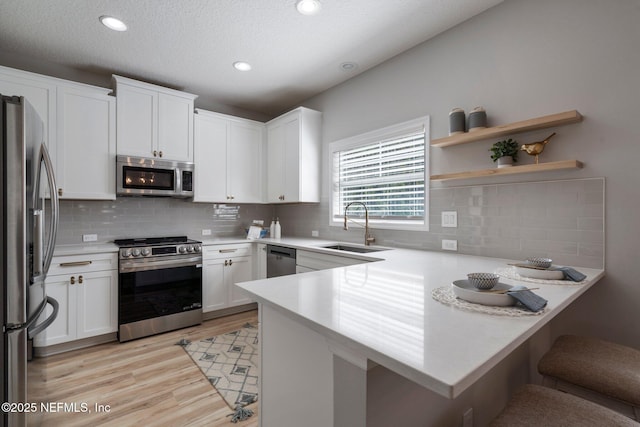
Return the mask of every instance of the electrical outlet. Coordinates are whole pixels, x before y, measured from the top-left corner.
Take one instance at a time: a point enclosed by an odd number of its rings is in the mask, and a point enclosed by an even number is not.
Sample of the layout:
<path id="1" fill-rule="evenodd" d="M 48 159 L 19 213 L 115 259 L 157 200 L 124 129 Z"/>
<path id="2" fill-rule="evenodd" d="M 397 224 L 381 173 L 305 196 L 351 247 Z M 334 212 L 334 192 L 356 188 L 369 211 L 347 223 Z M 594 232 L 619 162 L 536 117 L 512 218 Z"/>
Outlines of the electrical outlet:
<path id="1" fill-rule="evenodd" d="M 317 230 L 312 230 L 311 232 L 311 236 L 314 237 L 319 237 L 319 231 Z"/>
<path id="2" fill-rule="evenodd" d="M 442 227 L 446 227 L 455 228 L 457 227 L 457 211 L 442 211 L 441 216 L 441 223 Z"/>
<path id="3" fill-rule="evenodd" d="M 83 234 L 82 236 L 83 242 L 93 242 L 97 241 L 97 234 Z"/>
<path id="4" fill-rule="evenodd" d="M 210 236 L 212 234 L 211 229 L 202 229 L 202 235 L 205 236 Z"/>
<path id="5" fill-rule="evenodd" d="M 442 242 L 442 249 L 444 250 L 457 251 L 457 240 L 451 240 L 443 239 Z"/>

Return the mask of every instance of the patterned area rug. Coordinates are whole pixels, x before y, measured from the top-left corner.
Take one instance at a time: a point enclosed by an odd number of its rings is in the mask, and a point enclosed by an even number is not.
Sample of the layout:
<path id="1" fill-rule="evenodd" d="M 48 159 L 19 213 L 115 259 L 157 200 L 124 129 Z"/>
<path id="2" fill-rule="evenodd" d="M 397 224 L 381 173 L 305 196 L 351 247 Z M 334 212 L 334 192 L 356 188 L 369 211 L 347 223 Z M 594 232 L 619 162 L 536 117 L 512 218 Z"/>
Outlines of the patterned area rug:
<path id="1" fill-rule="evenodd" d="M 259 359 L 258 334 L 258 326 L 247 323 L 242 329 L 195 342 L 183 339 L 176 345 L 181 345 L 224 399 L 230 408 L 236 410 L 256 401 L 258 397 L 258 363 Z"/>

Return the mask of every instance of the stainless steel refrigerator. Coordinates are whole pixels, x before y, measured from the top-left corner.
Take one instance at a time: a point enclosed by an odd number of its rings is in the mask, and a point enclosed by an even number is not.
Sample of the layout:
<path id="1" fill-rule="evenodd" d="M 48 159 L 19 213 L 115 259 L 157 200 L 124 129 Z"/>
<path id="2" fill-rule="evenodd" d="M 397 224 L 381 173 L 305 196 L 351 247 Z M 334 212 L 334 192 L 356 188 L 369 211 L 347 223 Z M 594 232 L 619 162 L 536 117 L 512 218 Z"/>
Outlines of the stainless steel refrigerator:
<path id="1" fill-rule="evenodd" d="M 0 343 L 2 370 L 1 402 L 18 403 L 27 403 L 27 342 L 41 332 L 55 320 L 58 304 L 53 298 L 47 297 L 44 282 L 54 250 L 58 219 L 58 201 L 52 164 L 43 139 L 43 123 L 37 113 L 24 97 L 0 96 L 0 143 L 0 197 L 2 201 L 0 239 L 0 270 L 2 274 L 2 301 L 0 305 L 0 320 L 2 324 L 3 339 Z M 15 408 L 3 406 L 1 426 L 16 427 L 26 425 L 26 415 Z M 43 321 L 46 305 L 51 304 L 50 315 Z"/>

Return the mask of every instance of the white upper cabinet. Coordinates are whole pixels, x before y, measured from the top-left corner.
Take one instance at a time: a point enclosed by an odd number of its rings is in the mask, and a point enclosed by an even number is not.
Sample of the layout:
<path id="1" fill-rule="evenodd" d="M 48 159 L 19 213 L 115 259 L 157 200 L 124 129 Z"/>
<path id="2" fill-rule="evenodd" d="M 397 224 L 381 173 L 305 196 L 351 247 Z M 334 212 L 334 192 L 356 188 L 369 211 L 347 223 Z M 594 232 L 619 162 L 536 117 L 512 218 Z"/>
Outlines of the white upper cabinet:
<path id="1" fill-rule="evenodd" d="M 44 139 L 50 153 L 49 154 L 55 167 L 56 163 L 56 80 L 45 76 L 23 71 L 0 66 L 0 93 L 4 96 L 24 96 L 34 108 L 44 123 Z"/>
<path id="2" fill-rule="evenodd" d="M 112 90 L 82 84 L 4 67 L 0 67 L 0 93 L 25 97 L 38 113 L 44 124 L 44 137 L 54 166 L 58 193 L 62 199 L 115 199 L 115 98 L 108 95 Z"/>
<path id="3" fill-rule="evenodd" d="M 264 186 L 263 150 L 264 142 L 264 124 L 254 121 L 198 109 L 195 118 L 195 136 L 194 147 L 195 155 L 194 202 L 217 202 L 258 203 L 263 202 Z"/>
<path id="4" fill-rule="evenodd" d="M 179 161 L 193 161 L 193 136 L 194 100 L 198 96 L 114 75 L 117 100 L 117 154 L 150 158 L 154 157 Z"/>
<path id="5" fill-rule="evenodd" d="M 267 125 L 267 203 L 320 202 L 320 190 L 321 120 L 321 113 L 304 107 L 300 107 L 266 123 Z"/>
<path id="6" fill-rule="evenodd" d="M 60 85 L 57 91 L 57 135 L 58 147 L 56 181 L 60 197 L 64 199 L 115 199 L 115 163 L 116 151 L 115 98 L 108 95 L 109 89 L 75 85 Z"/>

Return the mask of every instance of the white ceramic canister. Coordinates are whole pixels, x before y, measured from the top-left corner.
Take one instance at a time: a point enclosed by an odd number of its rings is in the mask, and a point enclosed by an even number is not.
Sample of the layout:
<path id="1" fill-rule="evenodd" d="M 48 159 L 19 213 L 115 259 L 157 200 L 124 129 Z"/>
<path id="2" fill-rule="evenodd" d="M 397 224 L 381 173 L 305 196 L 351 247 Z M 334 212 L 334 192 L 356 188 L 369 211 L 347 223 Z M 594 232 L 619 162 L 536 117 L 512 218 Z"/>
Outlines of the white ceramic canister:
<path id="1" fill-rule="evenodd" d="M 487 119 L 486 112 L 483 107 L 476 107 L 469 113 L 468 122 L 468 128 L 469 132 L 471 132 L 486 128 L 487 126 Z"/>
<path id="2" fill-rule="evenodd" d="M 453 108 L 449 114 L 449 135 L 453 135 L 463 133 L 465 132 L 465 114 L 463 109 L 459 108 Z"/>

